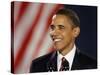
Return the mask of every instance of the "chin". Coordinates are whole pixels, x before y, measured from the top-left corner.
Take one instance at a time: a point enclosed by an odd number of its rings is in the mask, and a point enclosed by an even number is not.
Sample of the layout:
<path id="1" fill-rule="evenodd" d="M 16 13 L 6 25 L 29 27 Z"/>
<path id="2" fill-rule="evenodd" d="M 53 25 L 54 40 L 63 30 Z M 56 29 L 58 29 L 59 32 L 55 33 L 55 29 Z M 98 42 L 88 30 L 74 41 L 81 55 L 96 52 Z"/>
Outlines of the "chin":
<path id="1" fill-rule="evenodd" d="M 55 49 L 58 51 L 62 50 L 62 47 L 58 46 L 54 46 L 54 50 Z"/>

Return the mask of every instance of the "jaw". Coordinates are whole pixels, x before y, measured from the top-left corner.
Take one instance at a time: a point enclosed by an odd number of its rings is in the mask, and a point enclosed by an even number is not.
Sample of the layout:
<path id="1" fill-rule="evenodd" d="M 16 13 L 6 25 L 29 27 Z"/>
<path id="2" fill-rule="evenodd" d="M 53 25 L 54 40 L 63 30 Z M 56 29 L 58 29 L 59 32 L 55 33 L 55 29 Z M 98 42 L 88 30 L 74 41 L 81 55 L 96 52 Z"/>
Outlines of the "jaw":
<path id="1" fill-rule="evenodd" d="M 68 43 L 70 44 L 64 44 L 63 42 L 61 43 L 60 41 L 59 43 L 55 43 L 54 46 L 54 48 L 58 51 L 63 55 L 65 55 L 71 51 L 74 45 L 74 42 Z"/>

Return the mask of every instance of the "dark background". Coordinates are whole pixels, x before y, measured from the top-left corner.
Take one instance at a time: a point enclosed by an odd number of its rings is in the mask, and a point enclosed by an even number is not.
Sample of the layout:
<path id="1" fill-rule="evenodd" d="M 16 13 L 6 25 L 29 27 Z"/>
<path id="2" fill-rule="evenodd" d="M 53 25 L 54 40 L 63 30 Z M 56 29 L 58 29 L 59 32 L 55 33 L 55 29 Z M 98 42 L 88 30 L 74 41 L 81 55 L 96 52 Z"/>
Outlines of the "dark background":
<path id="1" fill-rule="evenodd" d="M 74 10 L 78 15 L 80 19 L 80 27 L 81 31 L 79 36 L 77 40 L 76 39 L 76 44 L 78 48 L 91 57 L 95 59 L 97 59 L 97 6 L 84 6 L 80 5 L 82 6 L 78 5 L 64 5 L 65 8 L 69 8 Z"/>

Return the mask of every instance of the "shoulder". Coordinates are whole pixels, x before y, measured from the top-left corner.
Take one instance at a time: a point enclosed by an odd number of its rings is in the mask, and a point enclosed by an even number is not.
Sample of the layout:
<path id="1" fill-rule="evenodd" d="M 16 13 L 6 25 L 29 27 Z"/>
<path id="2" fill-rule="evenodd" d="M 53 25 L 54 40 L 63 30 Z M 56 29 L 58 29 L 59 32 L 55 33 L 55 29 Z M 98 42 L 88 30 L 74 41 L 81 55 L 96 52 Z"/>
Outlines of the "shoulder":
<path id="1" fill-rule="evenodd" d="M 32 61 L 30 68 L 30 73 L 35 72 L 43 72 L 47 71 L 46 66 L 47 68 L 47 61 L 48 63 L 53 53 L 52 51 L 51 53 L 49 53 L 45 55 L 39 57 L 33 60 Z"/>
<path id="2" fill-rule="evenodd" d="M 97 61 L 98 60 L 94 59 L 85 53 L 83 52 L 79 52 L 78 57 L 78 59 L 81 64 L 82 65 L 94 68 L 98 67 L 97 66 Z"/>
<path id="3" fill-rule="evenodd" d="M 46 54 L 37 58 L 32 61 L 32 63 L 37 63 L 42 62 L 49 61 L 50 57 L 52 56 L 53 52 Z"/>
<path id="4" fill-rule="evenodd" d="M 92 61 L 93 62 L 97 61 L 88 55 L 82 52 L 79 54 L 81 62 L 82 61 L 83 61 L 87 62 L 85 61 L 90 62 Z"/>
<path id="5" fill-rule="evenodd" d="M 46 61 L 48 61 L 50 58 L 52 54 L 53 53 L 50 53 L 46 54 L 37 58 L 32 61 L 32 62 L 36 63 L 39 62 L 43 61 L 41 62 Z"/>

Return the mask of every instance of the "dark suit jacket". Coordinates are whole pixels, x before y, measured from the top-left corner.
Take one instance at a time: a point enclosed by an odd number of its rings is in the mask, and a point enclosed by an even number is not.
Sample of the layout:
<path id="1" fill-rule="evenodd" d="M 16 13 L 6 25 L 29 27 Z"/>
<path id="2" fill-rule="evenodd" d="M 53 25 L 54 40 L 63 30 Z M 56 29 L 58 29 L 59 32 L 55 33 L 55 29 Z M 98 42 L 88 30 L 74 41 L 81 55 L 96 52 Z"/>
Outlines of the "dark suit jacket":
<path id="1" fill-rule="evenodd" d="M 53 71 L 57 71 L 57 52 L 55 51 L 53 52 L 52 52 L 46 55 L 40 57 L 32 61 L 32 64 L 30 69 L 30 73 L 37 72 L 44 72 Z M 71 70 L 75 70 L 90 69 L 96 69 L 97 67 L 97 60 L 95 60 L 91 58 L 88 56 L 87 56 L 81 52 L 79 52 L 81 51 L 77 49 L 75 55 L 72 66 Z"/>

